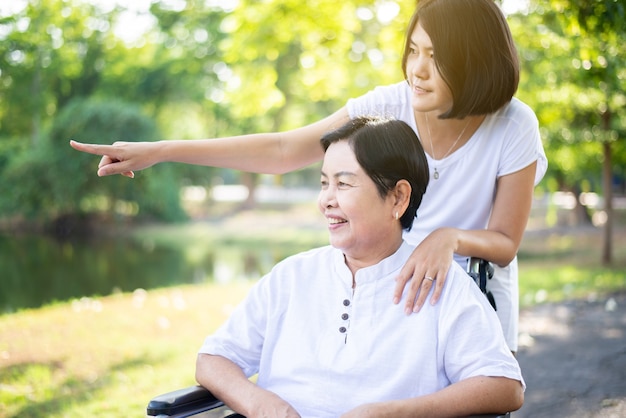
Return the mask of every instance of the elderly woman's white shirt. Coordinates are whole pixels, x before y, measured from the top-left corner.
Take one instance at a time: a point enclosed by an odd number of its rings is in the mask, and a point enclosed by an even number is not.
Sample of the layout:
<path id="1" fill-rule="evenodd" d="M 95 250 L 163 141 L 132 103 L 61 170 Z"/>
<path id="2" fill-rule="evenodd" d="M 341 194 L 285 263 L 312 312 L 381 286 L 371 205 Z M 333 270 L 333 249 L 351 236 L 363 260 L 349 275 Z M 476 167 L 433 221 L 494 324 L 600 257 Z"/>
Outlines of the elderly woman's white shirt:
<path id="1" fill-rule="evenodd" d="M 345 263 L 342 252 L 329 246 L 302 253 L 285 259 L 255 285 L 245 300 L 215 334 L 206 338 L 199 352 L 224 356 L 240 366 L 248 377 L 258 373 L 257 384 L 277 394 L 287 401 L 304 417 L 336 417 L 359 405 L 370 402 L 414 397 L 435 392 L 455 382 L 474 376 L 503 376 L 522 381 L 520 369 L 506 345 L 495 313 L 477 287 L 459 266 L 453 263 L 440 302 L 433 306 L 427 303 L 419 313 L 407 316 L 404 312 L 404 304 L 394 305 L 391 301 L 396 276 L 414 248 L 404 242 L 398 251 L 378 264 L 358 271 L 356 275 L 356 288 L 352 288 L 352 275 Z"/>

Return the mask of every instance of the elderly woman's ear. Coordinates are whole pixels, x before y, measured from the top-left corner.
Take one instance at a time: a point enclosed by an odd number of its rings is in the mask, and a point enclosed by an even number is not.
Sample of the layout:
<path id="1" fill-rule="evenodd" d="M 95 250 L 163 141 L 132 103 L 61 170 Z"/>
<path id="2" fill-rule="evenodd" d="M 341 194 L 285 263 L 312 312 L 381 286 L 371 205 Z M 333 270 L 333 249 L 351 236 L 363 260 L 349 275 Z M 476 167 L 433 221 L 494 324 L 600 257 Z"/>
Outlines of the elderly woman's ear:
<path id="1" fill-rule="evenodd" d="M 410 183 L 406 180 L 402 179 L 397 182 L 395 187 L 391 192 L 395 198 L 394 205 L 394 209 L 401 217 L 407 209 L 410 203 L 411 194 L 412 190 Z"/>

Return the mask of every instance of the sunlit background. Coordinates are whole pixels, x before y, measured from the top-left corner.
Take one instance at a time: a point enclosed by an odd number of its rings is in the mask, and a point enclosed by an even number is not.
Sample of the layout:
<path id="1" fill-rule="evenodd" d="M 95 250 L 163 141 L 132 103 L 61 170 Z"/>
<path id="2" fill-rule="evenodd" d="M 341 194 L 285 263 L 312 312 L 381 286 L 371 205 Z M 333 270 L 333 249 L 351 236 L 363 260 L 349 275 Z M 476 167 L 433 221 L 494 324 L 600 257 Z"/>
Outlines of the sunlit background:
<path id="1" fill-rule="evenodd" d="M 200 338 L 219 324 L 254 281 L 285 256 L 327 242 L 326 231 L 314 204 L 320 179 L 317 165 L 283 176 L 252 175 L 231 170 L 164 164 L 137 173 L 135 179 L 96 176 L 97 157 L 79 154 L 68 146 L 68 139 L 109 144 L 117 140 L 196 139 L 293 128 L 325 116 L 373 87 L 401 81 L 400 60 L 405 27 L 414 1 L 373 0 L 308 2 L 299 0 L 118 1 L 0 0 L 0 417 L 112 417 L 141 415 L 146 401 L 156 393 L 194 382 L 189 366 Z M 562 300 L 602 301 L 608 312 L 618 311 L 610 293 L 626 289 L 626 24 L 624 0 L 504 0 L 503 4 L 523 65 L 517 96 L 536 112 L 550 165 L 544 179 L 537 187 L 532 211 L 520 252 L 520 303 L 524 309 Z M 525 335 L 525 344 L 532 345 L 532 335 Z"/>

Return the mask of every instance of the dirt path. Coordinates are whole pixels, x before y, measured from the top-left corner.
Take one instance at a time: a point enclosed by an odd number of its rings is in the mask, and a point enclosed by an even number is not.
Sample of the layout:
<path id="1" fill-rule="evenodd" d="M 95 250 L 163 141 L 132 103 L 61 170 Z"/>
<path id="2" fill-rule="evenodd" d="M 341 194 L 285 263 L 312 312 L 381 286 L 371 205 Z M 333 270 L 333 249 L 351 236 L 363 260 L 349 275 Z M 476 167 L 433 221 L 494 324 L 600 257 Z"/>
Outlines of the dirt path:
<path id="1" fill-rule="evenodd" d="M 516 418 L 531 417 L 621 418 L 626 416 L 626 292 L 596 300 L 563 302 L 558 304 L 539 305 L 521 312 L 520 325 L 521 336 L 518 357 L 527 385 L 525 405 L 512 415 Z"/>

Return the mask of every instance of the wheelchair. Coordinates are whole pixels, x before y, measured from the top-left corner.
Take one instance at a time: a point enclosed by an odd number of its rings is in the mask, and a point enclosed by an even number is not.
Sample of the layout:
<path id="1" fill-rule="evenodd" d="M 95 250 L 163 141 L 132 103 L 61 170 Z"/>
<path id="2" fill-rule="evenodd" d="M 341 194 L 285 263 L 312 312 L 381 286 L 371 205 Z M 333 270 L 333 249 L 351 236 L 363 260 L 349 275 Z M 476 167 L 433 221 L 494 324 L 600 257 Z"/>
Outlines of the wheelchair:
<path id="1" fill-rule="evenodd" d="M 246 418 L 231 409 L 215 397 L 212 393 L 202 386 L 196 385 L 159 395 L 151 400 L 147 407 L 147 417 L 164 418 Z M 487 281 L 493 277 L 493 266 L 485 260 L 473 258 L 468 261 L 467 272 L 485 294 L 493 308 L 496 309 L 495 301 L 486 287 Z M 510 418 L 510 413 L 504 414 L 491 414 L 473 415 L 469 418 Z"/>
<path id="2" fill-rule="evenodd" d="M 468 274 L 478 286 L 483 294 L 486 296 L 491 306 L 497 311 L 497 306 L 493 294 L 487 288 L 488 280 L 492 279 L 494 275 L 494 267 L 489 261 L 479 258 L 471 257 L 473 258 L 468 259 L 466 270 Z"/>

